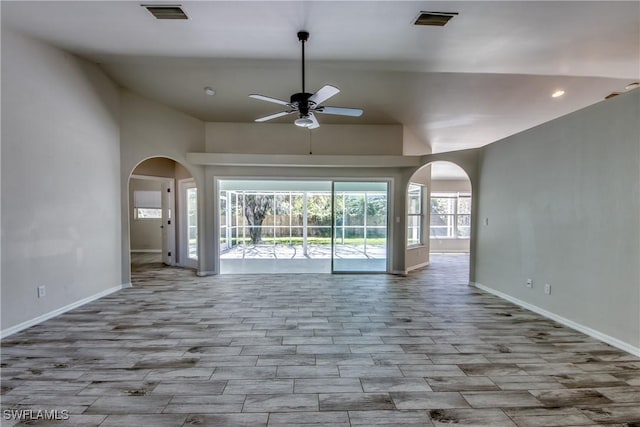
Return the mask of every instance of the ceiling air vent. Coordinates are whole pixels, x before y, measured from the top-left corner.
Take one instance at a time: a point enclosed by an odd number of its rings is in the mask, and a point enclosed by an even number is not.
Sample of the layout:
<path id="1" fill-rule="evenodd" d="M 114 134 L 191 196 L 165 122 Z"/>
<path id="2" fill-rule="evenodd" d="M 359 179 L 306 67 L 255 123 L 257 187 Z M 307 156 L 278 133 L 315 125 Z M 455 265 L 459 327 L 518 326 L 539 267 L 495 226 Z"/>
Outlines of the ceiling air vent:
<path id="1" fill-rule="evenodd" d="M 180 5 L 141 5 L 144 7 L 156 18 L 162 20 L 188 19 L 187 15 L 185 14 Z"/>
<path id="2" fill-rule="evenodd" d="M 455 12 L 428 12 L 422 11 L 417 18 L 414 23 L 414 25 L 433 26 L 443 26 L 447 24 L 450 19 L 459 14 Z"/>

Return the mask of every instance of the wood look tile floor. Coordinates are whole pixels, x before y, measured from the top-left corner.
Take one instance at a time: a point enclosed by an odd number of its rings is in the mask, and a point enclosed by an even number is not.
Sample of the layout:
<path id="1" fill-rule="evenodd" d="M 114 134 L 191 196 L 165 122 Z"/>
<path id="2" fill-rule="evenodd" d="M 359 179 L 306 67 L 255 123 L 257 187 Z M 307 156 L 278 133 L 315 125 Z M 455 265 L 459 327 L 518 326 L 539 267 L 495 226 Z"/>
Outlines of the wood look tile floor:
<path id="1" fill-rule="evenodd" d="M 467 257 L 434 255 L 432 265 L 403 278 L 387 275 L 262 275 L 196 277 L 193 272 L 150 264 L 135 264 L 134 286 L 86 305 L 2 340 L 2 425 L 129 426 L 324 426 L 440 426 L 449 424 L 491 426 L 553 426 L 640 425 L 640 359 L 467 285 Z M 68 411 L 69 420 L 28 422 L 7 420 L 5 410 L 51 410 Z"/>

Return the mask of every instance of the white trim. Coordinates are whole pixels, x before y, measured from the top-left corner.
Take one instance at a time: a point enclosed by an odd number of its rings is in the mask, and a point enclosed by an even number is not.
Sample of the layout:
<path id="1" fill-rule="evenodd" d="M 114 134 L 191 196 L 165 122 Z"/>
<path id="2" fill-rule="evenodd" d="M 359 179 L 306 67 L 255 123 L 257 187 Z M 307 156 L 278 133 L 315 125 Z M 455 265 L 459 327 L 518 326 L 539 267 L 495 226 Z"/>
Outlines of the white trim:
<path id="1" fill-rule="evenodd" d="M 192 152 L 187 154 L 186 158 L 189 163 L 199 165 L 244 166 L 289 167 L 363 167 L 367 168 L 376 167 L 416 167 L 421 166 L 422 156 L 374 155 L 297 155 L 275 154 L 249 154 L 227 153 L 202 153 Z"/>
<path id="2" fill-rule="evenodd" d="M 413 270 L 428 266 L 430 263 L 431 262 L 427 261 L 416 265 L 408 267 L 406 271 L 409 272 Z"/>
<path id="3" fill-rule="evenodd" d="M 476 282 L 470 282 L 470 284 L 484 291 L 520 306 L 526 309 L 541 315 L 594 338 L 618 348 L 640 358 L 640 347 L 636 347 L 630 344 L 591 328 L 583 325 L 531 304 Z"/>
<path id="4" fill-rule="evenodd" d="M 18 332 L 45 321 L 64 313 L 96 300 L 127 287 L 131 287 L 131 283 L 127 283 L 110 288 L 88 297 L 82 299 L 44 314 L 32 319 L 10 327 L 0 331 L 0 339 L 3 339 Z"/>
<path id="5" fill-rule="evenodd" d="M 188 221 L 187 208 L 188 210 L 187 193 L 187 189 L 197 189 L 196 183 L 194 178 L 186 178 L 178 180 L 177 208 L 176 207 L 178 222 L 177 233 L 178 241 L 176 246 L 177 254 L 177 265 L 188 268 L 197 269 L 199 260 L 189 257 L 188 236 Z M 199 248 L 199 241 L 197 241 L 197 248 Z M 202 197 L 198 193 L 197 197 Z M 198 222 L 197 226 L 200 226 Z"/>
<path id="6" fill-rule="evenodd" d="M 162 253 L 162 250 L 160 249 L 131 249 L 130 252 L 133 253 Z"/>
<path id="7" fill-rule="evenodd" d="M 214 271 L 202 271 L 200 270 L 196 272 L 196 274 L 198 277 L 202 277 L 215 275 L 218 274 Z"/>

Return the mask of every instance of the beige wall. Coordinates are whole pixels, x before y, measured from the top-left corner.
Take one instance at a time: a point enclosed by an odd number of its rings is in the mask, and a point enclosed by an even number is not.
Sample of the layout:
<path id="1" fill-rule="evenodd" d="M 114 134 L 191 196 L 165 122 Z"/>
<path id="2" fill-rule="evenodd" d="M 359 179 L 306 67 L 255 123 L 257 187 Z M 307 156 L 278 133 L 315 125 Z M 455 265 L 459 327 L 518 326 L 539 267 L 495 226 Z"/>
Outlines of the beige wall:
<path id="1" fill-rule="evenodd" d="M 122 282 L 130 282 L 130 260 L 129 197 L 129 177 L 135 168 L 136 173 L 175 178 L 177 174 L 186 175 L 185 170 L 194 178 L 201 194 L 210 189 L 204 181 L 204 167 L 190 164 L 186 161 L 186 152 L 204 152 L 205 144 L 205 129 L 204 122 L 178 111 L 125 90 L 120 90 L 121 125 L 120 142 L 121 149 L 120 162 L 121 196 L 122 205 L 121 214 L 122 224 L 127 224 L 122 228 L 121 239 L 122 269 L 121 270 Z M 213 269 L 206 263 L 213 264 L 211 251 L 208 256 L 205 252 L 208 246 L 203 245 L 199 258 L 199 270 L 206 271 Z M 199 233 L 205 233 L 210 225 L 204 220 L 205 204 L 201 197 L 199 203 Z M 173 161 L 181 163 L 184 169 L 176 167 Z M 204 234 L 199 234 L 199 240 L 203 241 Z M 167 159 L 150 159 L 154 157 L 163 157 Z M 176 224 L 178 230 L 180 225 Z"/>
<path id="2" fill-rule="evenodd" d="M 263 124 L 253 123 L 206 123 L 206 151 L 217 153 L 272 154 L 307 154 L 311 152 L 316 155 L 332 154 L 337 155 L 402 155 L 403 149 L 403 129 L 401 125 L 336 125 L 324 124 L 319 128 L 311 131 L 297 127 L 289 123 L 267 123 Z"/>
<path id="3" fill-rule="evenodd" d="M 471 193 L 471 184 L 469 180 L 439 180 L 433 179 L 431 182 L 431 192 L 452 192 Z"/>
<path id="4" fill-rule="evenodd" d="M 405 270 L 410 271 L 428 265 L 429 261 L 430 244 L 429 233 L 429 217 L 428 213 L 430 204 L 429 199 L 429 189 L 431 185 L 431 166 L 425 166 L 418 170 L 410 177 L 410 182 L 413 183 L 424 185 L 422 207 L 423 216 L 422 229 L 422 244 L 406 248 Z"/>
<path id="5" fill-rule="evenodd" d="M 402 137 L 403 141 L 402 146 L 403 146 L 402 155 L 409 156 L 430 154 L 432 151 L 430 145 L 416 137 L 407 126 L 403 126 L 403 133 Z"/>
<path id="6" fill-rule="evenodd" d="M 480 162 L 481 170 L 478 184 L 480 195 L 478 199 L 480 223 L 478 229 L 476 259 L 476 281 L 491 289 L 612 338 L 640 355 L 640 185 L 640 90 L 635 90 L 568 115 L 485 147 Z M 533 288 L 524 287 L 527 277 L 534 280 Z M 551 295 L 543 292 L 545 283 L 551 284 Z"/>
<path id="7" fill-rule="evenodd" d="M 156 157 L 154 158 L 150 158 L 137 165 L 131 174 L 136 175 L 154 177 L 175 178 L 176 162 L 171 159 L 163 157 Z"/>
<path id="8" fill-rule="evenodd" d="M 3 334 L 10 333 L 73 305 L 118 289 L 123 285 L 119 272 L 121 265 L 119 237 L 121 233 L 119 164 L 120 160 L 118 90 L 96 65 L 37 41 L 22 36 L 2 26 L 2 179 L 1 326 Z M 46 297 L 37 298 L 37 286 L 46 286 Z"/>

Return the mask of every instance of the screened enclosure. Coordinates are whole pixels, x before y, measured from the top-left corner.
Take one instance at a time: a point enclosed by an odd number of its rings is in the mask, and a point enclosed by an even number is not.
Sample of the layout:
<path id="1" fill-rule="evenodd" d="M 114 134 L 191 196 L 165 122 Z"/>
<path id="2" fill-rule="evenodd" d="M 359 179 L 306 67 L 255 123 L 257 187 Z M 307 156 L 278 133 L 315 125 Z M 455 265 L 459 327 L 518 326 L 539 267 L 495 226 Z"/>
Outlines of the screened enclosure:
<path id="1" fill-rule="evenodd" d="M 311 181 L 220 181 L 219 202 L 220 246 L 221 268 L 227 260 L 291 260 L 308 261 L 304 271 L 312 272 L 347 271 L 386 271 L 387 237 L 387 183 Z M 269 268 L 278 271 L 278 267 L 271 263 Z"/>

